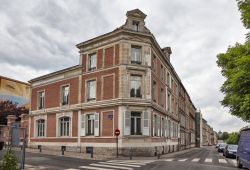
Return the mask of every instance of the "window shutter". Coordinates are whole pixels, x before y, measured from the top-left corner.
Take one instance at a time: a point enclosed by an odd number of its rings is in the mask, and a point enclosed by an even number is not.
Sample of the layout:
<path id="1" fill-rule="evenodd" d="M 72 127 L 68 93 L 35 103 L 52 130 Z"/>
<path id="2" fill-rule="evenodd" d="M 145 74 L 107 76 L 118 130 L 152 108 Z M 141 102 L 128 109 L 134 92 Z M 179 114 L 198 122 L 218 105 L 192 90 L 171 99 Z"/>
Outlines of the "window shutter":
<path id="1" fill-rule="evenodd" d="M 81 126 L 80 130 L 81 128 L 80 132 L 80 136 L 86 136 L 86 127 L 85 129 L 86 125 L 85 121 L 86 119 L 86 114 L 81 114 Z"/>
<path id="2" fill-rule="evenodd" d="M 157 136 L 160 136 L 160 116 L 157 116 Z"/>
<path id="3" fill-rule="evenodd" d="M 125 111 L 124 118 L 124 135 L 130 135 L 131 120 L 131 115 L 130 111 Z"/>
<path id="4" fill-rule="evenodd" d="M 180 138 L 180 124 L 178 124 L 178 138 Z"/>
<path id="5" fill-rule="evenodd" d="M 170 121 L 170 137 L 173 138 L 173 123 L 174 122 Z"/>
<path id="6" fill-rule="evenodd" d="M 94 116 L 95 116 L 94 119 L 94 136 L 99 136 L 99 113 L 95 113 Z"/>
<path id="7" fill-rule="evenodd" d="M 168 119 L 164 118 L 164 136 L 167 137 L 167 128 L 168 128 L 167 124 L 167 120 Z"/>
<path id="8" fill-rule="evenodd" d="M 155 136 L 155 132 L 156 128 L 155 130 L 155 125 L 156 119 L 155 121 L 155 116 L 153 114 L 152 119 L 153 117 L 152 127 L 153 131 L 152 129 L 152 136 Z"/>
<path id="9" fill-rule="evenodd" d="M 143 121 L 144 119 L 143 128 L 143 135 L 148 136 L 149 136 L 149 114 L 146 110 L 144 113 L 143 111 Z"/>

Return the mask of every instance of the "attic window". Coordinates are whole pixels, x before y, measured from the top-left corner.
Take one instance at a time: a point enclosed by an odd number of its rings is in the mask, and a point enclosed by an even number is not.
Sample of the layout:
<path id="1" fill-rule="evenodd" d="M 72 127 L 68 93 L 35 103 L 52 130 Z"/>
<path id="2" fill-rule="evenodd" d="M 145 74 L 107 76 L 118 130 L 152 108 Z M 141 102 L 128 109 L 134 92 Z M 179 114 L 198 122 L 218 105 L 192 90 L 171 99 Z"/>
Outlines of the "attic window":
<path id="1" fill-rule="evenodd" d="M 137 21 L 133 21 L 132 26 L 133 24 L 133 30 L 135 31 L 139 31 L 139 22 Z"/>

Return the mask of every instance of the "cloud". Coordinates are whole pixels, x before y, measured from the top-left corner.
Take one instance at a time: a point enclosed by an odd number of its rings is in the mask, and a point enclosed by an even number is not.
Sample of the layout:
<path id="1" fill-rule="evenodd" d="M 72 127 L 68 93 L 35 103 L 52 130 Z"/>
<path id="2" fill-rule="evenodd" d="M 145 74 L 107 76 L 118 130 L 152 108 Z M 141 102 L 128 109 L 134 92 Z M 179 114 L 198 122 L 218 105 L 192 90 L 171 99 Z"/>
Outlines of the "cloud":
<path id="1" fill-rule="evenodd" d="M 0 44 L 0 67 L 2 75 L 24 81 L 26 81 L 41 75 L 78 64 L 79 60 L 78 49 L 74 46 L 78 43 L 111 31 L 125 23 L 126 17 L 126 11 L 133 9 L 138 8 L 147 14 L 146 25 L 155 36 L 157 40 L 162 47 L 171 46 L 173 53 L 171 57 L 171 62 L 186 88 L 193 102 L 197 108 L 201 109 L 204 116 L 213 127 L 217 130 L 225 130 L 229 131 L 238 129 L 246 123 L 230 115 L 226 109 L 222 108 L 219 102 L 224 97 L 219 90 L 224 80 L 220 73 L 220 69 L 216 65 L 216 57 L 218 53 L 225 52 L 228 46 L 236 43 L 234 42 L 244 42 L 246 30 L 244 29 L 240 20 L 240 15 L 235 1 L 225 0 L 212 0 L 208 1 L 192 0 L 186 2 L 182 0 L 160 0 L 156 1 L 146 0 L 136 0 L 132 2 L 107 0 L 88 0 L 84 1 L 78 0 L 57 0 L 53 1 L 47 0 L 27 1 L 17 0 L 15 1 L 5 1 L 1 2 L 0 11 L 0 35 L 1 39 Z"/>

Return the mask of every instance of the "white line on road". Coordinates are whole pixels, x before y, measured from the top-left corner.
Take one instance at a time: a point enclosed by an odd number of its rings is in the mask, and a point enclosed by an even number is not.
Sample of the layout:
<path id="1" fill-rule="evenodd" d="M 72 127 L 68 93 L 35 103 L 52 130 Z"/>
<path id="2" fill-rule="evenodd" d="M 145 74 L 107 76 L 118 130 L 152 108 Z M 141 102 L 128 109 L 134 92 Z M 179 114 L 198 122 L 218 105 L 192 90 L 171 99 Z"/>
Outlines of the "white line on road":
<path id="1" fill-rule="evenodd" d="M 118 166 L 111 165 L 99 164 L 89 164 L 92 166 L 96 166 L 110 168 L 120 169 L 129 170 L 133 170 L 133 168 Z"/>
<path id="2" fill-rule="evenodd" d="M 188 159 L 180 159 L 177 161 L 183 162 L 187 160 Z"/>
<path id="3" fill-rule="evenodd" d="M 80 169 L 68 168 L 70 169 L 65 169 L 68 170 L 78 170 Z"/>
<path id="4" fill-rule="evenodd" d="M 96 167 L 86 166 L 80 166 L 79 168 L 85 169 L 98 170 L 115 170 L 113 169 L 107 168 L 109 169 L 105 168 Z"/>
<path id="5" fill-rule="evenodd" d="M 193 162 L 197 162 L 201 159 L 199 158 L 195 158 L 191 161 Z"/>
<path id="6" fill-rule="evenodd" d="M 207 163 L 212 163 L 212 159 L 210 158 L 206 158 L 205 161 Z"/>
<path id="7" fill-rule="evenodd" d="M 164 160 L 170 162 L 174 160 L 171 158 L 167 159 Z"/>
<path id="8" fill-rule="evenodd" d="M 106 162 L 97 162 L 100 164 L 115 165 L 122 166 L 133 167 L 137 167 L 135 168 L 140 167 L 142 166 L 139 165 L 134 165 L 126 164 L 116 163 L 112 163 L 108 162 L 110 163 Z"/>
<path id="9" fill-rule="evenodd" d="M 224 159 L 219 159 L 219 163 L 226 163 L 228 162 Z"/>
<path id="10" fill-rule="evenodd" d="M 105 162 L 119 162 L 132 163 L 150 163 L 155 161 L 153 160 L 112 160 L 108 161 Z"/>

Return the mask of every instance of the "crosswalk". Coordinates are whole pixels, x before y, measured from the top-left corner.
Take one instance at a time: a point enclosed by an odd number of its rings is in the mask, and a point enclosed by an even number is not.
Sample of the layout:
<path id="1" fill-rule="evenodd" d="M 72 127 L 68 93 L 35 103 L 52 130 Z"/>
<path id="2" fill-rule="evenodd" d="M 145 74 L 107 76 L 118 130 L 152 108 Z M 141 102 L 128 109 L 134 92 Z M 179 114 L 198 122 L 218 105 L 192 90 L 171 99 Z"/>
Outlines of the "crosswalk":
<path id="1" fill-rule="evenodd" d="M 224 165 L 229 163 L 230 164 L 234 164 L 232 165 L 236 166 L 236 160 L 231 159 L 217 158 L 207 158 L 203 159 L 199 158 L 190 158 L 192 159 L 188 158 L 165 158 L 167 159 L 163 159 L 163 161 L 170 162 L 175 162 L 173 161 L 180 162 L 189 162 L 187 161 L 191 162 L 195 163 L 195 162 L 211 164 L 215 163 L 224 164 Z"/>
<path id="2" fill-rule="evenodd" d="M 111 160 L 109 161 L 103 161 L 96 163 L 92 163 L 88 165 L 84 166 L 79 166 L 78 169 L 71 168 L 65 170 L 130 170 L 139 169 L 139 168 L 155 161 L 156 160 Z"/>

